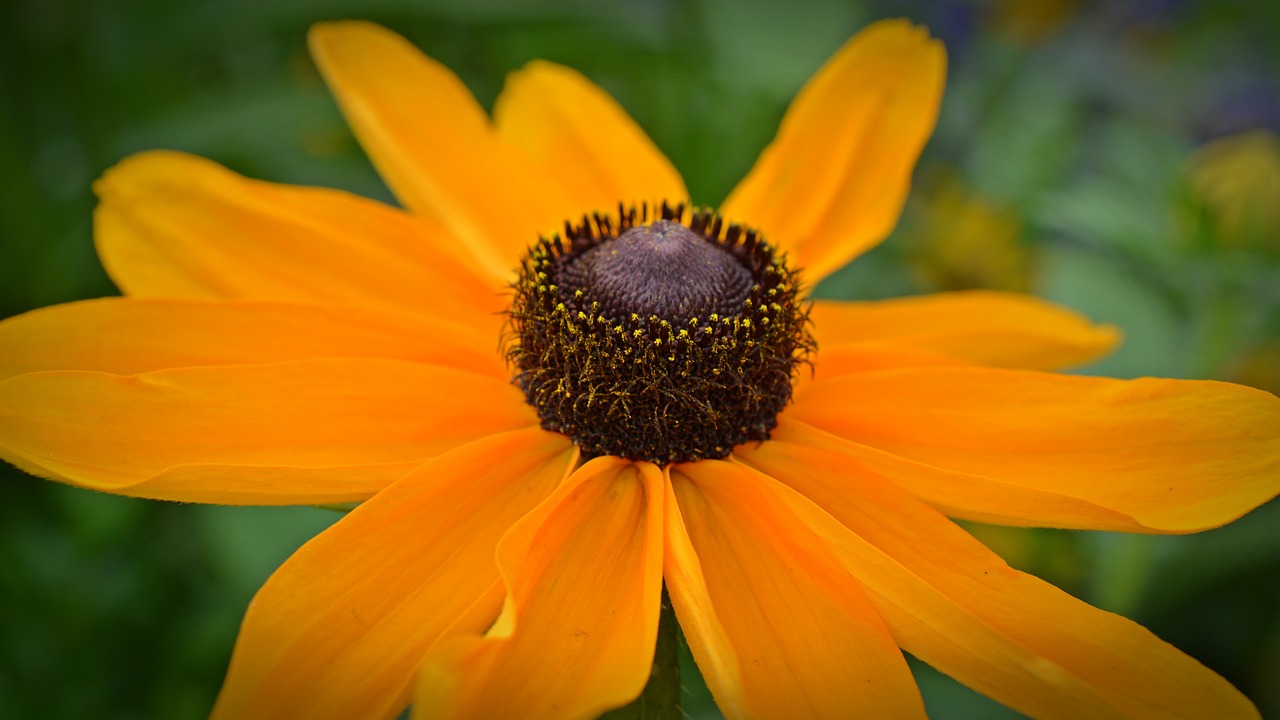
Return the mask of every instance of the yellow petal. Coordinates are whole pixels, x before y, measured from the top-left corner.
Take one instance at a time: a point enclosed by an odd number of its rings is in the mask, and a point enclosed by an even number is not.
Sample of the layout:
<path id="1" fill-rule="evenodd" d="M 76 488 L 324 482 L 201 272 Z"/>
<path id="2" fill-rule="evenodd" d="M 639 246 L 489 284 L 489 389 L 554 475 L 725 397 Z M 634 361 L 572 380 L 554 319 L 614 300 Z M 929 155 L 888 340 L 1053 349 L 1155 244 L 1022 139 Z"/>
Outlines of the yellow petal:
<path id="1" fill-rule="evenodd" d="M 855 579 L 817 536 L 795 517 L 767 502 L 774 481 L 745 467 L 719 460 L 674 466 L 670 471 L 672 496 L 668 501 L 666 576 L 669 592 L 693 654 L 721 709 L 730 717 L 924 718 L 924 708 L 912 676 L 891 635 Z"/>
<path id="2" fill-rule="evenodd" d="M 1161 532 L 1193 532 L 1230 522 L 1280 492 L 1280 399 L 1259 390 L 1219 382 L 1146 379 L 1130 381 L 982 368 L 937 367 L 863 373 L 813 382 L 799 389 L 789 416 L 841 437 L 925 464 L 995 483 L 991 490 L 973 494 L 971 482 L 957 482 L 954 476 L 895 475 L 917 495 L 960 517 L 1005 517 L 1016 524 L 1039 524 Z M 1075 525 L 1063 516 L 1036 517 L 1036 507 L 996 491 L 1000 483 L 1080 500 L 1129 516 L 1133 523 L 1115 527 L 1116 518 L 1100 516 L 1097 524 Z"/>
<path id="3" fill-rule="evenodd" d="M 825 541 L 857 577 L 903 649 L 973 688 L 1034 718 L 1079 718 L 1258 718 L 1250 702 L 1222 678 L 1128 619 L 1092 608 L 1037 578 L 1015 571 L 949 520 L 900 489 L 838 453 L 794 442 L 773 440 L 736 449 L 735 457 L 794 489 L 755 500 L 763 507 L 787 509 Z"/>
<path id="4" fill-rule="evenodd" d="M 687 202 L 687 190 L 673 166 L 634 122 L 605 92 L 575 70 L 549 62 L 535 61 L 508 75 L 506 84 L 495 105 L 494 118 L 500 134 L 535 158 L 570 192 L 581 211 L 613 210 L 620 202 L 630 204 L 646 201 Z"/>
<path id="5" fill-rule="evenodd" d="M 946 51 L 923 30 L 901 19 L 874 23 L 849 40 L 798 93 L 782 122 L 775 140 L 766 148 L 748 175 L 730 195 L 722 209 L 727 219 L 762 229 L 767 237 L 791 254 L 793 264 L 805 268 L 808 281 L 816 282 L 885 238 L 894 227 L 906 198 L 914 165 L 934 127 L 945 79 Z"/>
<path id="6" fill-rule="evenodd" d="M 497 615 L 497 606 L 458 627 L 457 623 L 500 577 L 493 556 L 498 540 L 514 522 L 544 499 L 567 474 L 577 454 L 567 438 L 535 428 L 483 438 L 437 458 L 388 487 L 302 547 L 265 584 L 249 607 L 213 717 L 238 720 L 253 718 L 393 718 L 406 707 L 417 666 L 429 647 L 447 630 L 481 632 Z"/>
<path id="7" fill-rule="evenodd" d="M 562 222 L 588 208 L 575 207 L 567 193 L 526 154 L 502 140 L 473 96 L 451 71 L 421 53 L 400 35 L 368 22 L 349 21 L 317 24 L 309 35 L 311 53 L 358 139 L 389 186 L 409 210 L 447 225 L 488 268 L 508 275 L 518 264 L 522 252 L 543 233 L 557 230 Z"/>
<path id="8" fill-rule="evenodd" d="M 809 370 L 801 365 L 794 382 L 794 388 L 799 388 L 815 379 L 825 379 L 853 373 L 921 366 L 961 366 L 974 364 L 969 361 L 953 356 L 895 345 L 890 343 L 865 342 L 827 345 L 820 344 L 817 352 L 808 356 Z"/>
<path id="9" fill-rule="evenodd" d="M 1111 351 L 1119 343 L 1119 332 L 1111 325 L 1096 325 L 1077 313 L 1030 296 L 986 291 L 970 291 L 870 302 L 817 301 L 810 312 L 814 334 L 820 349 L 850 343 L 875 342 L 912 350 L 938 353 L 997 367 L 1048 370 L 1083 364 Z"/>
<path id="10" fill-rule="evenodd" d="M 472 440 L 498 432 L 537 425 L 537 417 L 510 383 L 468 372 L 417 363 L 366 358 L 350 358 L 166 370 L 126 376 L 84 371 L 54 371 L 21 375 L 0 382 L 0 457 L 31 473 L 88 488 L 140 497 L 227 504 L 315 504 L 363 500 L 426 460 Z"/>
<path id="11" fill-rule="evenodd" d="M 933 466 L 829 434 L 789 417 L 782 417 L 771 437 L 776 440 L 820 447 L 844 455 L 850 465 L 881 476 L 927 501 L 945 514 L 988 523 L 1027 526 L 1041 526 L 1137 532 L 1152 531 L 1129 514 L 1078 497 L 1071 486 L 1048 489 L 1039 489 Z"/>
<path id="12" fill-rule="evenodd" d="M 52 370 L 84 370 L 126 374 L 189 366 L 265 363 L 321 357 L 359 356 L 403 359 L 457 368 L 505 380 L 511 376 L 497 349 L 499 339 L 458 323 L 427 316 L 394 313 L 354 307 L 309 305 L 276 301 L 227 301 L 111 298 L 57 305 L 0 321 L 0 379 L 29 372 Z"/>
<path id="13" fill-rule="evenodd" d="M 498 561 L 509 592 L 502 615 L 486 634 L 445 638 L 426 657 L 414 707 L 414 718 L 593 718 L 638 696 L 649 677 L 656 639 L 661 591 L 663 490 L 661 472 L 654 466 L 605 457 L 591 461 L 574 473 L 555 494 L 511 529 L 498 546 Z"/>
<path id="14" fill-rule="evenodd" d="M 496 314 L 506 306 L 501 279 L 480 273 L 443 228 L 389 207 L 339 191 L 274 184 L 246 179 L 207 160 L 177 152 L 154 151 L 132 156 L 107 172 L 94 187 L 101 201 L 95 213 L 95 238 L 104 266 L 126 296 L 203 299 L 256 299 L 355 305 L 453 317 L 497 329 Z"/>

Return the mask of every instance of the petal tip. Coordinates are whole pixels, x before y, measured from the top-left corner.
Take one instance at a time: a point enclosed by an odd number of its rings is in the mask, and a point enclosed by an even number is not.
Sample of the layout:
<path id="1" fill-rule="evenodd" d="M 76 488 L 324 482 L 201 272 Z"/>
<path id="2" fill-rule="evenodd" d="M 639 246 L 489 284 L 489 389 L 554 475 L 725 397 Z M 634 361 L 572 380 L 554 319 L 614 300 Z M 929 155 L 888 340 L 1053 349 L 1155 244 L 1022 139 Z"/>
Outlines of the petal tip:
<path id="1" fill-rule="evenodd" d="M 124 158 L 103 172 L 101 176 L 93 182 L 92 188 L 95 195 L 102 200 L 141 178 L 152 173 L 168 164 L 194 162 L 210 162 L 197 156 L 174 150 L 156 149 L 135 153 Z"/>
<path id="2" fill-rule="evenodd" d="M 390 32 L 382 26 L 366 20 L 356 20 L 344 19 L 320 21 L 312 24 L 308 31 L 308 41 L 312 44 L 321 43 L 343 34 L 356 33 L 384 34 Z"/>
<path id="3" fill-rule="evenodd" d="M 1125 338 L 1124 333 L 1118 326 L 1107 323 L 1096 326 L 1094 338 L 1097 346 L 1100 352 L 1110 352 L 1116 349 L 1123 343 Z"/>
<path id="4" fill-rule="evenodd" d="M 401 35 L 379 24 L 367 20 L 346 19 L 316 22 L 309 28 L 307 39 L 309 51 L 323 73 L 326 61 L 335 55 L 345 52 L 352 55 L 367 52 L 363 49 L 371 44 L 410 44 Z"/>
<path id="5" fill-rule="evenodd" d="M 865 26 L 855 37 L 879 36 L 888 41 L 919 44 L 932 50 L 946 51 L 942 41 L 932 36 L 928 26 L 921 24 L 917 24 L 906 18 L 885 18 L 873 22 Z"/>

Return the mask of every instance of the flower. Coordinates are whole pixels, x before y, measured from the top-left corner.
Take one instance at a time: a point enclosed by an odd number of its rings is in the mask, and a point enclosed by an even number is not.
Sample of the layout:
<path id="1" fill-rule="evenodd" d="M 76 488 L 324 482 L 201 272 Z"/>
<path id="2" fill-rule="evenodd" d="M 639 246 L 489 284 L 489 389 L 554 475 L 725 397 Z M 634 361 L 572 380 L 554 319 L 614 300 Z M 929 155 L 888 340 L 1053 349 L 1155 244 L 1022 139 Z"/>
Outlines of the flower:
<path id="1" fill-rule="evenodd" d="M 918 219 L 904 237 L 905 260 L 915 275 L 928 287 L 946 290 L 959 290 L 984 288 L 1025 292 L 1031 288 L 1036 260 L 1031 249 L 1022 240 L 1023 226 L 1018 214 L 967 187 L 954 171 L 940 170 L 926 191 L 918 194 Z"/>
<path id="2" fill-rule="evenodd" d="M 664 583 L 707 683 L 727 716 L 921 717 L 924 709 L 901 650 L 1033 717 L 1256 717 L 1252 705 L 1224 680 L 1130 621 L 1095 609 L 1004 563 L 945 516 L 1015 525 L 1183 533 L 1227 523 L 1275 495 L 1280 474 L 1280 400 L 1261 391 L 1222 383 L 1145 379 L 1130 382 L 1046 372 L 1086 361 L 1114 345 L 1116 332 L 1031 298 L 985 291 L 868 303 L 815 301 L 771 362 L 800 363 L 813 333 L 812 375 L 799 371 L 775 427 L 717 460 L 677 448 L 664 465 L 612 455 L 551 430 L 547 406 L 533 407 L 527 356 L 514 383 L 499 344 L 512 285 L 537 300 L 539 261 L 564 273 L 584 243 L 649 243 L 623 227 L 626 209 L 687 201 L 682 179 L 617 105 L 578 73 L 537 61 L 510 77 L 490 121 L 458 80 L 393 33 L 363 22 L 317 25 L 311 50 L 360 140 L 407 212 L 334 191 L 259 183 L 183 153 L 151 152 L 128 158 L 99 181 L 95 233 L 102 261 L 125 296 L 41 309 L 0 323 L 0 456 L 27 471 L 73 485 L 138 497 L 235 504 L 362 503 L 291 557 L 260 590 L 247 612 L 214 717 L 393 717 L 412 701 L 419 716 L 591 716 L 634 699 L 648 679 Z M 758 231 L 784 252 L 753 265 L 781 289 L 796 267 L 811 284 L 883 239 L 899 216 L 914 163 L 934 124 L 944 78 L 944 51 L 919 28 L 897 21 L 876 23 L 848 42 L 797 96 L 773 142 L 719 212 Z M 725 242 L 730 232 L 708 219 L 670 228 L 680 246 Z M 761 342 L 758 304 L 717 348 Z M 586 265 L 578 289 L 598 290 L 598 265 Z M 568 222 L 569 250 L 544 236 Z M 532 317 L 511 311 L 518 344 Z M 689 422 L 661 437 L 681 438 L 704 429 Z M 623 205 L 611 222 L 581 217 Z M 688 387 L 690 413 L 711 401 Z M 549 354 L 578 351 L 562 336 Z M 743 298 L 767 284 L 754 274 Z"/>
<path id="3" fill-rule="evenodd" d="M 1206 210 L 1214 222 L 1209 230 L 1224 245 L 1234 247 L 1257 247 L 1261 249 L 1280 249 L 1280 209 L 1273 200 L 1280 194 L 1280 138 L 1268 131 L 1257 130 L 1217 139 L 1198 149 L 1189 160 L 1187 171 L 1191 194 Z"/>

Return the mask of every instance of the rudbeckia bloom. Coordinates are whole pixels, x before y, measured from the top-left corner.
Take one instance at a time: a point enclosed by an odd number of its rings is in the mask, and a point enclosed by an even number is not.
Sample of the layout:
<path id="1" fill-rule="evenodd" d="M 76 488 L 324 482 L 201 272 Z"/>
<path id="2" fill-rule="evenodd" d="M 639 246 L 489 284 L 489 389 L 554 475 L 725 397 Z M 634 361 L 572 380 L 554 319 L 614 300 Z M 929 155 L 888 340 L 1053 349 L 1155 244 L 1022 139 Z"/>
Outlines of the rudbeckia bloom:
<path id="1" fill-rule="evenodd" d="M 0 454 L 23 470 L 77 486 L 145 498 L 232 504 L 361 504 L 285 562 L 247 609 L 215 717 L 393 717 L 411 702 L 420 717 L 590 717 L 635 699 L 650 676 L 663 585 L 716 701 L 728 717 L 922 717 L 923 707 L 902 650 L 1015 709 L 1035 717 L 1257 717 L 1252 704 L 1221 678 L 1131 621 L 1093 608 L 1003 562 L 947 517 L 1026 526 L 1187 533 L 1229 522 L 1276 494 L 1280 470 L 1280 400 L 1262 391 L 1216 382 L 1102 379 L 1047 372 L 1087 361 L 1114 345 L 1114 331 L 1029 297 L 977 291 L 874 303 L 806 301 L 806 288 L 881 240 L 896 222 L 916 159 L 933 127 L 946 71 L 943 48 L 906 22 L 877 22 L 848 42 L 797 95 L 774 141 L 716 213 L 691 209 L 681 177 L 617 105 L 577 72 L 538 61 L 511 75 L 490 119 L 453 74 L 383 28 L 354 21 L 316 26 L 310 48 L 355 132 L 405 210 L 330 190 L 260 183 L 183 153 L 151 152 L 128 158 L 99 181 L 95 231 L 100 257 L 125 296 L 40 309 L 0 324 Z"/>

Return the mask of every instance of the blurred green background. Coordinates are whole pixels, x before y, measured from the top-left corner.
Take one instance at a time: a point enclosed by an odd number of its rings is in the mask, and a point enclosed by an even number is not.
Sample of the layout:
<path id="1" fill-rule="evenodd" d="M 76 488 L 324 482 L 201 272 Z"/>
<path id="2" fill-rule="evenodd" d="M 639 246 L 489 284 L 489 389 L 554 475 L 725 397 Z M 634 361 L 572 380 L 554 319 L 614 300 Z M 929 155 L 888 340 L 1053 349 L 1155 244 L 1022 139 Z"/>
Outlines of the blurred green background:
<path id="1" fill-rule="evenodd" d="M 305 52 L 305 30 L 315 20 L 360 16 L 389 25 L 459 73 L 486 106 L 497 96 L 505 73 L 536 57 L 574 66 L 614 94 L 680 168 L 697 203 L 718 204 L 771 137 L 792 93 L 842 41 L 873 18 L 906 15 L 946 41 L 952 66 L 940 126 L 917 171 L 912 200 L 893 238 L 819 287 L 828 297 L 877 298 L 975 286 L 1033 292 L 1123 327 L 1128 342 L 1084 373 L 1230 379 L 1276 392 L 1280 387 L 1280 55 L 1280 2 L 1148 0 L 1093 5 L 1065 0 L 1011 2 L 736 2 L 732 0 L 642 0 L 616 4 L 546 1 L 268 0 L 8 0 L 0 5 L 0 315 L 116 292 L 95 259 L 91 240 L 92 180 L 127 154 L 149 148 L 177 148 L 207 156 L 248 175 L 276 181 L 337 187 L 391 200 L 348 132 Z M 290 552 L 339 516 L 313 508 L 218 508 L 127 500 L 45 483 L 5 467 L 0 485 L 0 718 L 201 718 L 219 687 L 240 616 L 253 591 Z M 1225 529 L 1173 538 L 972 526 L 974 532 L 1016 566 L 1035 572 L 1090 602 L 1132 617 L 1226 676 L 1272 717 L 1280 717 L 1280 506 L 1273 502 Z M 935 719 L 1018 717 L 920 666 L 927 707 Z M 686 710 L 694 717 L 715 715 L 695 677 Z"/>

